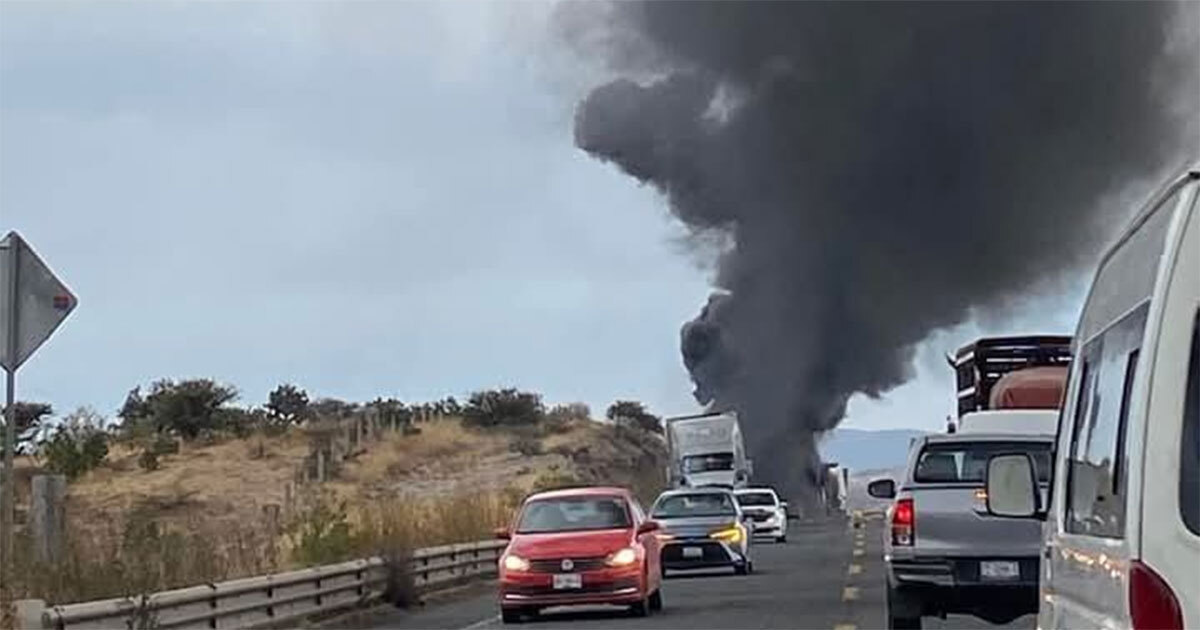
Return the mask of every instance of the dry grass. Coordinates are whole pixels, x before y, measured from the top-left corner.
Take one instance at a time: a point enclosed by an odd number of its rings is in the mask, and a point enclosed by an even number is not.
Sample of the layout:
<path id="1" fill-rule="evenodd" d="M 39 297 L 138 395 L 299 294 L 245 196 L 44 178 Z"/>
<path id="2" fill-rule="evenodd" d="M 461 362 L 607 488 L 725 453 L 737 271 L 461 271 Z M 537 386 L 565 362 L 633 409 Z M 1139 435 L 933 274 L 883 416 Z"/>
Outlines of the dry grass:
<path id="1" fill-rule="evenodd" d="M 337 501 L 329 492 L 315 492 L 303 498 L 297 514 L 276 533 L 265 521 L 217 525 L 190 511 L 186 520 L 155 518 L 155 507 L 139 507 L 121 520 L 95 524 L 83 530 L 73 526 L 61 561 L 51 564 L 39 564 L 29 555 L 32 547 L 25 539 L 18 545 L 16 597 L 40 598 L 57 604 L 115 597 L 126 597 L 203 583 L 370 556 L 407 557 L 413 548 L 488 538 L 495 528 L 509 523 L 521 492 L 476 493 L 464 492 L 441 499 L 401 497 L 394 501 L 351 507 Z"/>
<path id="2" fill-rule="evenodd" d="M 140 593 L 374 554 L 394 556 L 416 547 L 491 537 L 492 529 L 507 523 L 520 499 L 531 490 L 557 483 L 599 483 L 629 486 L 647 499 L 661 486 L 663 449 L 656 437 L 619 432 L 613 426 L 574 420 L 544 431 L 475 430 L 451 419 L 420 424 L 420 434 L 387 433 L 340 466 L 336 478 L 324 484 L 303 486 L 293 512 L 275 523 L 265 523 L 263 506 L 284 504 L 284 490 L 309 452 L 309 438 L 299 429 L 274 437 L 257 436 L 207 445 L 185 445 L 178 454 L 162 456 L 160 469 L 148 472 L 137 468 L 138 450 L 115 443 L 105 464 L 69 485 L 67 508 L 69 543 L 63 561 L 52 567 L 39 567 L 29 558 L 19 558 L 18 574 L 24 576 L 19 595 L 60 603 Z M 513 449 L 516 439 L 538 441 L 540 455 L 523 455 Z M 19 468 L 26 477 L 37 469 L 26 460 Z"/>
<path id="3" fill-rule="evenodd" d="M 203 513 L 206 520 L 228 525 L 255 521 L 266 503 L 282 503 L 285 484 L 293 479 L 296 468 L 309 450 L 303 435 L 292 433 L 274 437 L 253 436 L 245 440 L 232 440 L 209 446 L 184 445 L 178 454 L 160 456 L 160 469 L 147 472 L 138 468 L 135 461 L 141 450 L 115 443 L 105 464 L 70 485 L 68 497 L 71 514 L 83 523 L 111 522 L 136 509 L 157 506 L 153 512 L 156 518 L 173 518 L 181 524 L 194 512 Z M 251 450 L 261 443 L 264 457 L 251 458 Z"/>

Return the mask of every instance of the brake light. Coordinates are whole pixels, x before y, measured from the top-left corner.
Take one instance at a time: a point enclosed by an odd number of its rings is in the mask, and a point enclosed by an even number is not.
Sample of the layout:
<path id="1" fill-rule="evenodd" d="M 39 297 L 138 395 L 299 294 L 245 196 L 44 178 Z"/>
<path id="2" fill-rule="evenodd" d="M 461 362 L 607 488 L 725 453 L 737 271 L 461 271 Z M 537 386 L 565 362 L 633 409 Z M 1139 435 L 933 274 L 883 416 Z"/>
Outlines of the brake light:
<path id="1" fill-rule="evenodd" d="M 912 498 L 903 498 L 896 501 L 892 509 L 891 529 L 892 541 L 893 545 L 913 546 L 915 537 L 915 512 Z"/>
<path id="2" fill-rule="evenodd" d="M 1129 596 L 1133 627 L 1137 630 L 1183 630 L 1183 623 L 1181 610 L 1178 600 L 1167 583 L 1148 566 L 1138 561 L 1133 561 L 1130 566 L 1129 583 Z"/>

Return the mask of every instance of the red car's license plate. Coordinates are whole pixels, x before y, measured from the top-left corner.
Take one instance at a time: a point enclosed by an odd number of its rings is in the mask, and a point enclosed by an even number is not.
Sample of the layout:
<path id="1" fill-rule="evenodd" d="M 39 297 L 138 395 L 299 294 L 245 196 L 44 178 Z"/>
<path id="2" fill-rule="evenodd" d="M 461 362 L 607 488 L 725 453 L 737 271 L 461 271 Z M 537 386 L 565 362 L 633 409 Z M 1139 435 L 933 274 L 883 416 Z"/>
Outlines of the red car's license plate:
<path id="1" fill-rule="evenodd" d="M 557 574 L 553 575 L 553 588 L 557 590 L 574 589 L 578 589 L 582 588 L 582 583 L 581 574 Z"/>

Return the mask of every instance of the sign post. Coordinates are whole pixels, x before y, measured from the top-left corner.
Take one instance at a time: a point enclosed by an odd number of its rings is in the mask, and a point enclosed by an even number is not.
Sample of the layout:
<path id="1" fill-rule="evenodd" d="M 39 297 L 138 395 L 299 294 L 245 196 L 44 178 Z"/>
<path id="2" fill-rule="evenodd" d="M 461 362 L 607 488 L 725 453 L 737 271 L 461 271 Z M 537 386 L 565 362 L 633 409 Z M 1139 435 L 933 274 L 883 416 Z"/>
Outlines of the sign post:
<path id="1" fill-rule="evenodd" d="M 3 455 L 3 482 L 0 486 L 0 595 L 3 599 L 4 610 L 0 612 L 7 614 L 11 599 L 14 557 L 13 541 L 15 530 L 15 486 L 13 472 L 13 462 L 17 429 L 15 397 L 15 378 L 17 370 L 45 341 L 77 305 L 77 299 L 14 230 L 0 240 L 0 326 L 4 339 L 0 354 L 0 364 L 6 372 L 6 395 Z"/>

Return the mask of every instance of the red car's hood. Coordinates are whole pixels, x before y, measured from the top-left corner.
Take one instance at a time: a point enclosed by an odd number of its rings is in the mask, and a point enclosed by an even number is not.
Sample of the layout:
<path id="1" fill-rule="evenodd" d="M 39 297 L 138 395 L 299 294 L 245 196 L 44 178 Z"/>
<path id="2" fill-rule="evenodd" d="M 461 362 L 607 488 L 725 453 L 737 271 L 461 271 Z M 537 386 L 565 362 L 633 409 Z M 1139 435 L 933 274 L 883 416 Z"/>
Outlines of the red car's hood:
<path id="1" fill-rule="evenodd" d="M 630 545 L 633 538 L 633 529 L 616 529 L 614 530 L 597 530 L 535 534 L 514 534 L 509 547 L 509 551 L 527 559 L 574 557 L 590 557 L 603 556 Z"/>

